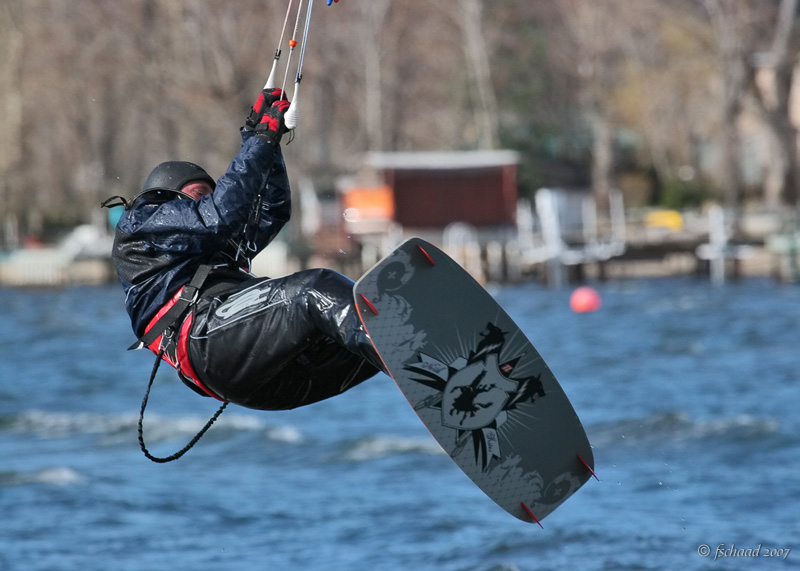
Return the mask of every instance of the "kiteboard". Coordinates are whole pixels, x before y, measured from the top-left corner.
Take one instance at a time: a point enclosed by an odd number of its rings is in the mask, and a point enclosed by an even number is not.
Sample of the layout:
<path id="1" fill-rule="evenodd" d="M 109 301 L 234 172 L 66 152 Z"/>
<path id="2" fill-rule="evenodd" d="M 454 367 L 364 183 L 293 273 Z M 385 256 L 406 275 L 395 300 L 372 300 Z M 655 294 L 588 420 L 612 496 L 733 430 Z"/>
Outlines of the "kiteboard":
<path id="1" fill-rule="evenodd" d="M 526 336 L 485 289 L 445 253 L 424 240 L 412 237 L 367 272 L 353 287 L 360 318 L 387 371 L 435 439 L 473 482 L 501 507 L 522 521 L 538 523 L 594 476 L 592 450 L 580 420 L 550 369 Z"/>

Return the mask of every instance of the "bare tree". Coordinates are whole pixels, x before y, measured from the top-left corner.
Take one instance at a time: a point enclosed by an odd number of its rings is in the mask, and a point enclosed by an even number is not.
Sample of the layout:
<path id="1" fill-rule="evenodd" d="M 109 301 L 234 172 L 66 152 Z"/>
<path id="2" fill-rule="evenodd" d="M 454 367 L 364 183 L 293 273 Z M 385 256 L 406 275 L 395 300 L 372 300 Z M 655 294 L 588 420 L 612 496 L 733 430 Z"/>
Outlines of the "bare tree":
<path id="1" fill-rule="evenodd" d="M 711 139 L 712 126 L 718 122 L 715 110 L 718 106 L 711 104 L 715 96 L 710 86 L 717 70 L 716 62 L 710 54 L 713 43 L 708 29 L 691 6 L 681 2 L 665 3 L 656 0 L 645 0 L 635 4 L 636 15 L 626 20 L 629 42 L 626 48 L 627 65 L 625 80 L 618 91 L 620 115 L 626 128 L 641 135 L 645 143 L 642 150 L 663 180 L 699 178 L 703 169 L 702 142 Z"/>
<path id="2" fill-rule="evenodd" d="M 479 120 L 478 147 L 486 149 L 496 148 L 499 138 L 499 125 L 497 100 L 492 79 L 491 68 L 488 49 L 482 29 L 483 17 L 483 6 L 481 0 L 463 0 L 461 3 L 460 20 L 463 31 L 466 57 L 469 64 L 471 88 L 476 95 Z"/>
<path id="3" fill-rule="evenodd" d="M 630 7 L 628 2 L 621 3 L 611 0 L 601 3 L 583 0 L 559 0 L 563 21 L 571 46 L 561 45 L 569 49 L 570 58 L 580 86 L 579 101 L 592 135 L 592 181 L 593 193 L 600 204 L 607 204 L 610 192 L 615 185 L 614 178 L 615 159 L 614 138 L 617 127 L 611 96 L 620 80 L 626 54 L 620 49 L 621 15 Z"/>
<path id="4" fill-rule="evenodd" d="M 362 15 L 364 71 L 365 83 L 365 123 L 369 150 L 380 151 L 384 150 L 383 92 L 382 53 L 381 33 L 385 25 L 387 15 L 390 5 L 390 0 L 374 0 L 360 5 Z"/>
<path id="5" fill-rule="evenodd" d="M 783 203 L 796 204 L 800 190 L 800 168 L 798 152 L 798 118 L 792 117 L 791 102 L 791 90 L 797 76 L 796 68 L 800 54 L 800 29 L 798 25 L 797 0 L 781 0 L 775 21 L 771 44 L 766 51 L 753 53 L 750 58 L 749 76 L 751 92 L 756 106 L 769 129 L 772 142 L 767 174 L 764 184 L 764 196 L 766 205 L 774 209 Z"/>
<path id="6" fill-rule="evenodd" d="M 724 193 L 726 205 L 731 211 L 736 211 L 741 203 L 742 186 L 738 159 L 740 153 L 739 138 L 737 127 L 741 111 L 744 92 L 746 88 L 746 51 L 743 45 L 741 30 L 742 19 L 738 17 L 737 9 L 739 4 L 737 0 L 704 0 L 716 42 L 721 82 L 721 118 L 718 141 L 721 155 L 718 176 Z"/>
<path id="7" fill-rule="evenodd" d="M 0 123 L 3 127 L 0 131 L 0 209 L 2 229 L 0 236 L 0 244 L 6 243 L 13 246 L 18 239 L 18 222 L 16 214 L 20 208 L 18 194 L 22 156 L 22 140 L 23 94 L 22 89 L 24 22 L 24 8 L 23 0 L 9 0 L 0 6 L 0 52 L 3 56 L 0 60 Z"/>
<path id="8" fill-rule="evenodd" d="M 301 101 L 302 115 L 296 143 L 284 147 L 294 172 L 311 174 L 326 187 L 336 174 L 355 169 L 362 151 L 493 148 L 502 137 L 538 159 L 567 156 L 561 167 L 582 172 L 590 156 L 594 193 L 603 201 L 618 181 L 620 133 L 630 134 L 641 166 L 654 165 L 664 179 L 709 168 L 710 148 L 722 157 L 712 178 L 733 206 L 741 198 L 739 119 L 757 109 L 774 145 L 765 185 L 769 204 L 797 201 L 797 128 L 791 116 L 790 89 L 795 82 L 798 51 L 797 0 L 636 0 L 559 0 L 551 2 L 460 0 L 374 0 L 317 12 L 313 18 Z M 287 3 L 251 0 L 223 3 L 212 0 L 83 0 L 55 4 L 46 0 L 5 0 L 0 5 L 0 205 L 2 216 L 17 215 L 23 230 L 41 231 L 40 219 L 55 227 L 86 219 L 100 197 L 135 193 L 148 169 L 159 161 L 174 158 L 195 160 L 220 175 L 238 144 L 236 129 L 269 71 Z"/>

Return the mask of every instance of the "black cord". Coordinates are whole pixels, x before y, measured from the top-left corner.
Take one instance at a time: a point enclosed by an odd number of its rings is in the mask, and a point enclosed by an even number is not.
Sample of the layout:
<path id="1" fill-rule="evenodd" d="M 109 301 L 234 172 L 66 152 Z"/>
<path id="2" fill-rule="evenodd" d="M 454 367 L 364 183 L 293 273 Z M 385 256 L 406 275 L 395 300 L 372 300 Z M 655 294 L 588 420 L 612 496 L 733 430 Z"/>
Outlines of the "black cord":
<path id="1" fill-rule="evenodd" d="M 221 406 L 205 425 L 192 439 L 186 446 L 177 452 L 167 457 L 162 458 L 154 456 L 150 453 L 145 444 L 143 434 L 143 422 L 145 410 L 154 381 L 157 372 L 166 349 L 161 348 L 157 356 L 151 375 L 145 395 L 142 402 L 138 424 L 138 438 L 141 450 L 147 458 L 156 463 L 165 463 L 179 459 L 181 457 L 192 448 L 214 423 L 222 413 L 229 403 L 225 401 Z"/>

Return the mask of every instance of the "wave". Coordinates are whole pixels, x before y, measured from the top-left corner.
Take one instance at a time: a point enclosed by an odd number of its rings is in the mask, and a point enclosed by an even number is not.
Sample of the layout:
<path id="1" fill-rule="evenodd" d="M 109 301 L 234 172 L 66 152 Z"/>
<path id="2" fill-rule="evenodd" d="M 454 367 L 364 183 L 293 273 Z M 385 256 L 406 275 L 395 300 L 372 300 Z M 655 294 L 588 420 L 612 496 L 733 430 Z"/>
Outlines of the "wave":
<path id="1" fill-rule="evenodd" d="M 60 439 L 83 435 L 91 435 L 98 436 L 104 444 L 108 445 L 130 440 L 130 435 L 136 433 L 138 421 L 138 414 L 61 413 L 32 410 L 15 415 L 0 417 L 0 432 L 31 435 L 43 439 Z M 223 414 L 215 423 L 208 435 L 214 434 L 217 438 L 228 437 L 242 433 L 262 433 L 267 439 L 278 442 L 297 443 L 302 441 L 303 437 L 299 430 L 291 426 L 269 426 L 260 418 L 247 415 Z M 144 423 L 145 435 L 148 441 L 156 442 L 194 436 L 206 423 L 209 418 L 196 416 L 176 417 L 167 417 L 148 413 Z"/>
<path id="2" fill-rule="evenodd" d="M 761 418 L 745 414 L 719 419 L 704 421 L 692 420 L 688 414 L 680 412 L 664 412 L 637 419 L 628 419 L 592 425 L 587 431 L 591 442 L 595 445 L 634 445 L 655 441 L 670 441 L 679 442 L 702 441 L 711 439 L 740 440 L 760 439 L 776 434 L 779 430 L 779 421 L 769 418 Z"/>
<path id="3" fill-rule="evenodd" d="M 389 456 L 404 454 L 446 455 L 443 449 L 433 439 L 425 440 L 408 439 L 395 437 L 370 437 L 353 442 L 344 453 L 344 459 L 351 461 L 367 461 L 379 459 Z"/>
<path id="4" fill-rule="evenodd" d="M 53 468 L 47 468 L 32 472 L 13 471 L 7 472 L 0 472 L 0 487 L 10 487 L 37 484 L 45 484 L 63 486 L 84 482 L 85 478 L 73 469 L 66 467 L 55 467 Z"/>

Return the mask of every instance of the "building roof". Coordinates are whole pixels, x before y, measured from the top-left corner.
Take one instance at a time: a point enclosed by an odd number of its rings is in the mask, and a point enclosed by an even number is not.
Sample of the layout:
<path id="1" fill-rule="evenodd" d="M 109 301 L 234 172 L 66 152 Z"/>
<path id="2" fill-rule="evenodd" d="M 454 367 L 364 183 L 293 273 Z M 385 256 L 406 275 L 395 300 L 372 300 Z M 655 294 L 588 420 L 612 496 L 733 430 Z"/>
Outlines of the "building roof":
<path id="1" fill-rule="evenodd" d="M 516 151 L 504 150 L 483 150 L 479 151 L 431 152 L 395 152 L 387 153 L 371 152 L 366 154 L 364 160 L 365 164 L 375 169 L 414 170 L 422 170 L 426 169 L 435 170 L 495 167 L 510 165 L 515 165 L 519 163 L 519 155 Z"/>

